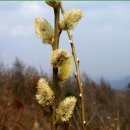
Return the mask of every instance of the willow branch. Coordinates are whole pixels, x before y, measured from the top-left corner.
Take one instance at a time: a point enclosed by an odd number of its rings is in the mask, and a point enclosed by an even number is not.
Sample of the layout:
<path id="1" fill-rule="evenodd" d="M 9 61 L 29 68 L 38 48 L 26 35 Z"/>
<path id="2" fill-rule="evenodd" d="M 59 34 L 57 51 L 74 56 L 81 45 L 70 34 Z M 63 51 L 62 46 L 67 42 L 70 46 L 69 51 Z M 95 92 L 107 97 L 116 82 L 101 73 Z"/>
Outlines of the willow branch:
<path id="1" fill-rule="evenodd" d="M 53 89 L 55 93 L 55 98 L 52 108 L 52 112 L 53 110 L 52 115 L 51 130 L 56 130 L 57 128 L 56 118 L 56 114 L 55 112 L 58 100 L 59 87 L 58 86 L 58 69 L 53 67 Z M 60 13 L 60 6 L 56 6 L 58 7 L 54 8 L 54 16 L 55 20 L 54 31 L 54 43 L 52 47 L 54 51 L 55 50 L 59 48 L 59 42 L 60 32 L 61 32 L 59 28 L 59 21 L 60 17 L 59 19 L 60 15 L 59 17 Z"/>
<path id="2" fill-rule="evenodd" d="M 83 130 L 86 130 L 86 126 L 85 111 L 84 98 L 83 89 L 83 85 L 81 81 L 80 75 L 79 64 L 79 59 L 77 57 L 75 48 L 72 35 L 68 29 L 67 32 L 69 39 L 72 51 L 72 53 L 74 60 L 76 69 L 75 78 L 76 78 L 80 93 L 79 95 L 81 104 L 81 118 L 82 126 Z M 64 14 L 64 10 L 62 6 L 62 4 L 60 4 L 62 14 Z"/>

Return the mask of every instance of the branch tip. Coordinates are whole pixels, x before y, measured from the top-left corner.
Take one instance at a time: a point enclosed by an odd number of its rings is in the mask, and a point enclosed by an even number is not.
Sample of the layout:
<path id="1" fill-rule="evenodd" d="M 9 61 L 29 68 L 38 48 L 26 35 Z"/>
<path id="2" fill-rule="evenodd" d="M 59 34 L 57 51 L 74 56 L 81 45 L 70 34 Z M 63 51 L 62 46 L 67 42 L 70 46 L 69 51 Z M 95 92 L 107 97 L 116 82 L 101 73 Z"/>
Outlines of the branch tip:
<path id="1" fill-rule="evenodd" d="M 82 94 L 80 92 L 79 97 L 82 98 Z"/>
<path id="2" fill-rule="evenodd" d="M 77 59 L 78 65 L 79 63 L 80 62 L 78 58 Z"/>
<path id="3" fill-rule="evenodd" d="M 77 72 L 75 72 L 75 76 L 77 79 Z"/>
<path id="4" fill-rule="evenodd" d="M 70 44 L 73 44 L 72 40 L 69 40 Z"/>
<path id="5" fill-rule="evenodd" d="M 86 125 L 86 121 L 84 121 L 84 125 Z"/>
<path id="6" fill-rule="evenodd" d="M 82 88 L 83 86 L 83 84 L 81 83 Z"/>

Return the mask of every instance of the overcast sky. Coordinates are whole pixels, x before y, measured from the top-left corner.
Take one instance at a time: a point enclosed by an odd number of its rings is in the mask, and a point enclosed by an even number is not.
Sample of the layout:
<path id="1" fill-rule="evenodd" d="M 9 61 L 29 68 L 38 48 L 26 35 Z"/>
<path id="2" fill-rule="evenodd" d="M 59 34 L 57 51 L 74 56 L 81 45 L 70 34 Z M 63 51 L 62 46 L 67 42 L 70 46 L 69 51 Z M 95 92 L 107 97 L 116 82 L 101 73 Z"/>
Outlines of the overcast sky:
<path id="1" fill-rule="evenodd" d="M 67 10 L 73 8 L 78 8 L 82 10 L 85 15 L 72 32 L 73 34 L 75 45 L 80 62 L 80 68 L 82 73 L 84 72 L 91 77 L 103 77 L 111 79 L 120 79 L 126 76 L 130 75 L 130 2 L 111 2 L 113 1 L 107 2 L 88 2 L 78 2 L 75 1 L 71 2 L 63 2 L 64 9 Z M 49 62 L 49 58 L 51 54 L 51 46 L 44 44 L 42 44 L 40 40 L 36 37 L 34 27 L 34 19 L 38 17 L 45 17 L 53 26 L 53 12 L 52 8 L 47 5 L 42 1 L 36 2 L 21 2 L 23 1 L 15 2 L 0 2 L 0 59 L 9 66 L 14 62 L 16 56 L 25 62 L 26 64 L 36 66 L 38 69 L 41 64 L 44 72 L 51 73 L 51 67 Z M 60 44 L 60 48 L 65 48 L 71 51 L 67 35 L 64 31 L 61 37 Z"/>

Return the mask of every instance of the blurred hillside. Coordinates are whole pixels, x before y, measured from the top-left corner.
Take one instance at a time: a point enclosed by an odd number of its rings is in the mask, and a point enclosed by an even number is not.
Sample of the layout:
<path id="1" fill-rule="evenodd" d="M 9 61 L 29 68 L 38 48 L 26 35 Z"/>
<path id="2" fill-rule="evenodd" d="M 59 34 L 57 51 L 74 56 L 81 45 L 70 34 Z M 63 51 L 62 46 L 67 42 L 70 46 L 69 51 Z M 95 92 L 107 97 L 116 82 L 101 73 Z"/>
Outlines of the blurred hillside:
<path id="1" fill-rule="evenodd" d="M 50 124 L 51 120 L 50 107 L 43 107 L 39 105 L 36 101 L 35 96 L 37 83 L 40 77 L 48 78 L 47 79 L 52 87 L 52 79 L 48 75 L 43 72 L 38 72 L 37 69 L 31 66 L 26 66 L 23 62 L 18 59 L 17 58 L 12 67 L 13 68 L 7 68 L 2 62 L 0 65 L 0 130 L 50 130 Z M 127 87 L 119 90 L 111 88 L 110 84 L 107 83 L 103 80 L 98 84 L 91 80 L 84 74 L 82 77 L 84 88 L 85 103 L 87 123 L 87 130 L 130 130 L 130 82 Z M 72 118 L 69 122 L 62 124 L 62 123 L 58 126 L 58 130 L 80 130 L 81 126 L 79 120 L 80 109 L 79 98 L 74 114 Z M 78 91 L 76 82 L 74 77 L 72 77 L 59 87 L 61 87 L 59 98 L 62 99 L 66 96 L 74 95 L 78 97 Z"/>
<path id="2" fill-rule="evenodd" d="M 112 86 L 116 88 L 120 89 L 124 87 L 128 87 L 127 86 L 130 82 L 130 76 L 125 77 L 124 79 L 120 80 L 110 80 L 108 81 L 111 85 Z"/>
<path id="3" fill-rule="evenodd" d="M 126 87 L 127 87 L 130 82 L 130 76 L 126 76 L 126 77 L 120 80 L 112 80 L 105 78 L 103 78 L 103 80 L 111 85 L 112 88 L 118 89 L 122 89 Z M 95 78 L 94 80 L 97 84 L 101 84 L 100 83 L 102 79 L 102 78 Z"/>

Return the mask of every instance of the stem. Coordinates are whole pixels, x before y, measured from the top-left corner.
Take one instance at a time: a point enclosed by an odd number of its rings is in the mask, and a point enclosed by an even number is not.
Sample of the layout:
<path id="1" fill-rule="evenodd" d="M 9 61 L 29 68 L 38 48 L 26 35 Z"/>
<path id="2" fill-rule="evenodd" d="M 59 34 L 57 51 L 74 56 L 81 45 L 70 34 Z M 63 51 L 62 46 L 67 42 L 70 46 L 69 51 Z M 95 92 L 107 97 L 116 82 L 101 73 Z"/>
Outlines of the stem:
<path id="1" fill-rule="evenodd" d="M 53 89 L 55 93 L 55 98 L 52 108 L 52 119 L 51 126 L 51 130 L 56 130 L 57 128 L 56 118 L 55 113 L 56 108 L 58 101 L 58 94 L 59 90 L 58 83 L 58 69 L 53 67 Z M 58 49 L 59 45 L 59 41 L 60 33 L 61 32 L 59 28 L 59 20 L 60 10 L 60 6 L 56 6 L 58 7 L 54 8 L 55 24 L 54 31 L 54 43 L 52 49 L 53 47 L 53 51 L 54 50 Z"/>
<path id="2" fill-rule="evenodd" d="M 79 62 L 79 61 L 77 57 L 75 47 L 73 41 L 72 35 L 68 29 L 67 32 L 69 39 L 72 51 L 72 54 L 74 59 L 76 70 L 75 78 L 76 78 L 80 93 L 79 95 L 81 104 L 81 114 L 82 128 L 84 130 L 86 130 L 86 126 L 85 113 L 84 97 L 83 90 L 83 85 L 80 78 Z M 62 6 L 62 4 L 60 4 L 62 14 L 64 14 L 64 10 Z"/>
<path id="3" fill-rule="evenodd" d="M 54 34 L 54 39 L 53 50 L 55 50 L 59 48 L 59 40 L 61 31 L 59 27 L 60 13 L 60 6 L 57 6 L 57 8 L 54 8 L 54 13 L 55 21 Z"/>

